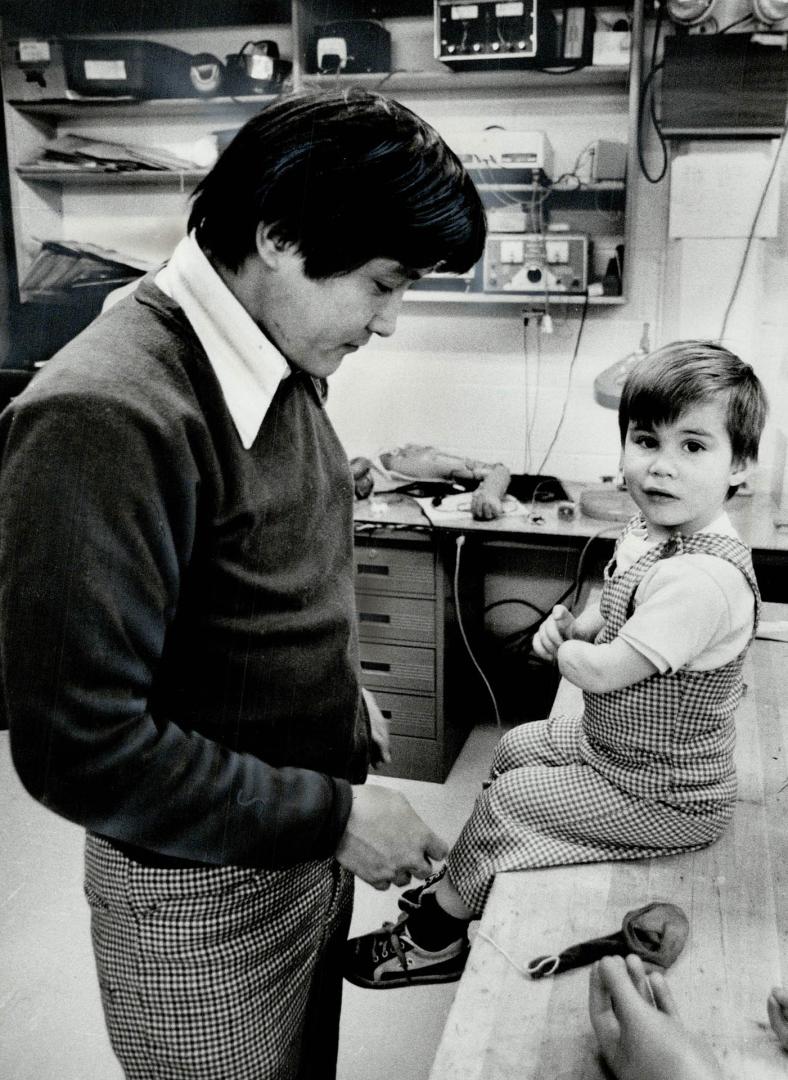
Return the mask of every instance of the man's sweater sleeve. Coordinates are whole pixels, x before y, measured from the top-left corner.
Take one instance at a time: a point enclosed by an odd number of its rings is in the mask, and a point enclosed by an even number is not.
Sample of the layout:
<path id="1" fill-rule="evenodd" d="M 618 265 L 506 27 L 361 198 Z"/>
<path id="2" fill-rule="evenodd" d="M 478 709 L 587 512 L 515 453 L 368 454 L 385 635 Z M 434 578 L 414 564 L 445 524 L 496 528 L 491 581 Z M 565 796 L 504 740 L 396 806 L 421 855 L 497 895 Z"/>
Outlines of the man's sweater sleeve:
<path id="1" fill-rule="evenodd" d="M 155 722 L 148 710 L 148 700 L 193 543 L 199 476 L 187 451 L 144 407 L 120 410 L 111 400 L 86 401 L 82 395 L 31 395 L 14 404 L 0 422 L 0 666 L 3 708 L 10 725 L 13 762 L 27 791 L 57 813 L 103 835 L 176 857 L 214 863 L 273 867 L 333 853 L 345 827 L 352 802 L 349 783 L 310 770 L 270 767 L 249 754 L 237 753 L 172 722 Z"/>

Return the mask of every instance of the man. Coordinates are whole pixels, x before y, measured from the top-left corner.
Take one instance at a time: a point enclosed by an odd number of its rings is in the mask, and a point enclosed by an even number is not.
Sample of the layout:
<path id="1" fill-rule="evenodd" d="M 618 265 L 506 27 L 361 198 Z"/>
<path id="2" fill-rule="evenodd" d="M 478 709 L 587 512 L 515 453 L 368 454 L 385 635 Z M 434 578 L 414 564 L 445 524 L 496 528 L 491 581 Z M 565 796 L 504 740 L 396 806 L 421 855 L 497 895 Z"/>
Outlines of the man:
<path id="1" fill-rule="evenodd" d="M 379 888 L 427 876 L 445 848 L 399 794 L 364 783 L 371 741 L 386 756 L 385 725 L 371 698 L 360 690 L 352 580 L 352 480 L 346 457 L 324 411 L 325 378 L 374 335 L 391 335 L 407 285 L 434 266 L 463 272 L 480 257 L 485 229 L 479 197 L 457 159 L 432 129 L 402 106 L 362 91 L 281 99 L 248 122 L 196 190 L 186 237 L 170 261 L 61 351 L 2 416 L 0 433 L 0 677 L 16 769 L 30 794 L 87 830 L 85 885 L 105 1017 L 115 1052 L 131 1080 L 253 1080 L 334 1076 L 342 976 L 338 960 L 349 922 L 354 874 Z"/>

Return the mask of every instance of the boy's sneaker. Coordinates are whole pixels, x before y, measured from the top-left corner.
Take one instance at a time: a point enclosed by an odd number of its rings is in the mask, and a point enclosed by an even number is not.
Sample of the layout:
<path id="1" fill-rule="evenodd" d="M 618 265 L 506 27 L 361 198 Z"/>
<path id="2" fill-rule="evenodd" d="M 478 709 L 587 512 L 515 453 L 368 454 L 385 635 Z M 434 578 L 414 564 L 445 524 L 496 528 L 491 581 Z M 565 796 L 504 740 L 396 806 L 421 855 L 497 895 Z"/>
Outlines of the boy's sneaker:
<path id="1" fill-rule="evenodd" d="M 400 895 L 397 901 L 398 906 L 403 912 L 410 913 L 418 909 L 421 903 L 422 896 L 425 891 L 435 885 L 447 873 L 445 864 L 440 870 L 430 876 L 421 884 L 415 887 L 404 890 Z"/>
<path id="2" fill-rule="evenodd" d="M 407 916 L 403 916 L 395 923 L 385 923 L 380 930 L 349 940 L 346 944 L 344 978 L 357 986 L 375 989 L 396 988 L 410 985 L 453 982 L 461 977 L 469 951 L 469 945 L 466 935 L 441 950 L 432 952 L 423 949 L 414 943 L 407 932 Z"/>

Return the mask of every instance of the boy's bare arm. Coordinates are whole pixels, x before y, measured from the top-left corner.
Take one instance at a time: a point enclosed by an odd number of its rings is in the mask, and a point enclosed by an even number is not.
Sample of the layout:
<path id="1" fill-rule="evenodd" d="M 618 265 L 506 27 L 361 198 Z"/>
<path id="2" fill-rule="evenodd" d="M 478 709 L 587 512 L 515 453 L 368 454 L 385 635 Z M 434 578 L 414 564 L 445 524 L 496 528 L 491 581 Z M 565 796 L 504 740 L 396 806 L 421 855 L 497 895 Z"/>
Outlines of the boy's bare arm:
<path id="1" fill-rule="evenodd" d="M 586 641 L 574 640 L 563 641 L 556 653 L 560 673 L 574 684 L 584 690 L 597 693 L 621 689 L 634 684 L 656 673 L 658 669 L 652 662 L 623 640 L 617 638 L 607 644 L 596 645 Z"/>

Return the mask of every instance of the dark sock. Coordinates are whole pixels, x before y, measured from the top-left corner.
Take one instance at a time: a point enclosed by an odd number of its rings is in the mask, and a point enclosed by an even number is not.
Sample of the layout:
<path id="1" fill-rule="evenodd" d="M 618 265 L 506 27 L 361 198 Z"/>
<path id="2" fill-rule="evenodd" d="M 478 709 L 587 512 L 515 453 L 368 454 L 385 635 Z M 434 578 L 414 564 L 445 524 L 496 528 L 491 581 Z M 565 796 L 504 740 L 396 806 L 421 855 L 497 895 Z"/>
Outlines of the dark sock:
<path id="1" fill-rule="evenodd" d="M 420 907 L 407 916 L 407 932 L 415 944 L 428 951 L 442 950 L 452 943 L 465 937 L 469 923 L 465 920 L 455 918 L 440 907 L 434 893 L 422 893 Z"/>

